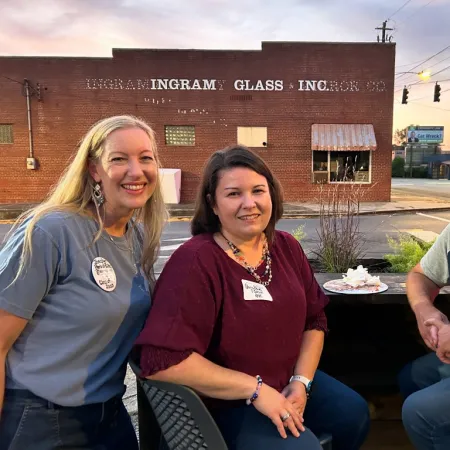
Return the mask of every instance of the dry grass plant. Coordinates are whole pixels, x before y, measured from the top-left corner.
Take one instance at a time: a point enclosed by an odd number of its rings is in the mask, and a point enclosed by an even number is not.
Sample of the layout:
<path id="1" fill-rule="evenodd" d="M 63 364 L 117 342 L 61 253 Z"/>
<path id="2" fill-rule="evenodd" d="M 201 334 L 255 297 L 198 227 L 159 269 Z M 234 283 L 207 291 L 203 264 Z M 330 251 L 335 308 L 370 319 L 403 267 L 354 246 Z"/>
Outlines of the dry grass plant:
<path id="1" fill-rule="evenodd" d="M 318 238 L 317 248 L 313 252 L 326 272 L 339 273 L 345 272 L 356 265 L 358 260 L 364 256 L 363 249 L 365 242 L 365 236 L 359 231 L 360 219 L 360 202 L 366 192 L 367 188 L 357 184 L 350 183 L 345 185 L 321 186 L 318 189 L 319 217 L 319 225 L 317 230 Z"/>

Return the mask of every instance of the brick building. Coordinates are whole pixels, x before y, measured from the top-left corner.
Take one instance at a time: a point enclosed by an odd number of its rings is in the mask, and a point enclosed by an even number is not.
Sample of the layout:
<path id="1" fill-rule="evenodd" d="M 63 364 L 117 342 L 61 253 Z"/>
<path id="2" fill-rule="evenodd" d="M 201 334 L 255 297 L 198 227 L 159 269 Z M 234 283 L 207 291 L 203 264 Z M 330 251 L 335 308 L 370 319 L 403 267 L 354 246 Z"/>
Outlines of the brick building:
<path id="1" fill-rule="evenodd" d="M 395 44 L 373 43 L 341 43 L 263 42 L 261 50 L 242 51 L 114 49 L 111 58 L 0 57 L 0 203 L 24 203 L 42 200 L 74 152 L 78 141 L 91 124 L 104 117 L 117 114 L 134 114 L 147 120 L 156 130 L 163 167 L 182 169 L 181 202 L 193 201 L 203 164 L 212 151 L 238 142 L 248 145 L 265 159 L 281 181 L 287 201 L 311 200 L 316 194 L 317 184 L 357 182 L 367 186 L 366 201 L 388 201 L 390 197 Z M 27 89 L 29 94 L 31 133 L 28 126 Z"/>

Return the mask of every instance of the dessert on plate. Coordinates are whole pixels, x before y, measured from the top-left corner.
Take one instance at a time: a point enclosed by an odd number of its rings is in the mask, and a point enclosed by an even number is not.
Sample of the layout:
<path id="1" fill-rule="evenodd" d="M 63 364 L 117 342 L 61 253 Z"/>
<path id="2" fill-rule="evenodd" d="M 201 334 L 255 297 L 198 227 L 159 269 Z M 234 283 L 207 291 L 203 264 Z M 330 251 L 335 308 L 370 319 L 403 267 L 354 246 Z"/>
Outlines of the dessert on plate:
<path id="1" fill-rule="evenodd" d="M 379 291 L 382 285 L 379 276 L 373 276 L 368 273 L 368 269 L 363 267 L 361 264 L 355 269 L 348 269 L 347 273 L 343 274 L 343 279 L 332 280 L 325 283 L 323 287 L 338 291 L 354 291 L 377 292 Z"/>

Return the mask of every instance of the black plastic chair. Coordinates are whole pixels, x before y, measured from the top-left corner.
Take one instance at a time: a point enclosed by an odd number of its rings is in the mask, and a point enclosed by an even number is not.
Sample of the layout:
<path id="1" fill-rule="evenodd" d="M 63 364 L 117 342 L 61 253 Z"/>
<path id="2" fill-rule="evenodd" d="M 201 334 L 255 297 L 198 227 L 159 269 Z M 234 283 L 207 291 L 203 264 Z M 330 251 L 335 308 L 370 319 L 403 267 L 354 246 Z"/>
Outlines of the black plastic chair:
<path id="1" fill-rule="evenodd" d="M 200 450 L 204 449 L 217 450 L 227 450 L 226 444 L 217 425 L 201 399 L 193 390 L 186 386 L 164 382 L 139 378 L 140 368 L 131 360 L 130 365 L 137 376 L 137 392 L 139 431 L 140 450 Z M 331 443 L 332 439 L 330 435 L 323 435 L 319 437 L 323 450 L 332 450 Z"/>

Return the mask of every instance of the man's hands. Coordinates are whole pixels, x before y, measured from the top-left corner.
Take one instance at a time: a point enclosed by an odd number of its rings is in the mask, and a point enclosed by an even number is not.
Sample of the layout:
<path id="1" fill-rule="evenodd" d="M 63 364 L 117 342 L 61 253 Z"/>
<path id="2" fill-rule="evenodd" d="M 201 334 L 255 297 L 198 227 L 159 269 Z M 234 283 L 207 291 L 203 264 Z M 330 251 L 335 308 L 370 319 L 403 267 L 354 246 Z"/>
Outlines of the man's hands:
<path id="1" fill-rule="evenodd" d="M 441 320 L 430 318 L 425 322 L 425 326 L 438 330 L 438 343 L 436 351 L 436 354 L 441 361 L 446 364 L 450 364 L 450 325 L 447 319 L 447 323 L 443 323 Z"/>
<path id="2" fill-rule="evenodd" d="M 413 309 L 416 316 L 419 331 L 424 342 L 431 350 L 436 351 L 439 345 L 439 328 L 440 326 L 449 324 L 449 319 L 429 302 L 422 302 L 415 305 Z"/>

